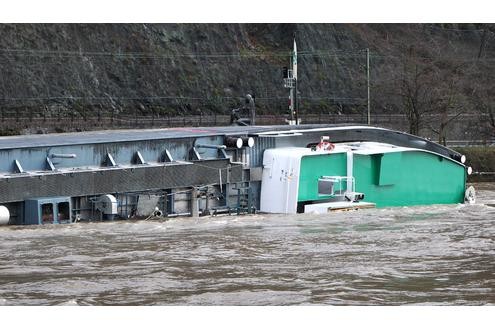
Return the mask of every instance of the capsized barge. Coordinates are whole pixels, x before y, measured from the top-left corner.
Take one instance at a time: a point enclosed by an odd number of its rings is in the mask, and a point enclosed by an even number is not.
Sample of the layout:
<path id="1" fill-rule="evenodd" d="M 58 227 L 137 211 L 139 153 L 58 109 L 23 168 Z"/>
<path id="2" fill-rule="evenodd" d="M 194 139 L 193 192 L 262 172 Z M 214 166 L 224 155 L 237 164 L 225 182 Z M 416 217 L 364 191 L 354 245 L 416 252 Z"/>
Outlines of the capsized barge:
<path id="1" fill-rule="evenodd" d="M 337 206 L 347 205 L 397 206 L 460 203 L 464 201 L 468 170 L 463 155 L 428 140 L 404 133 L 376 127 L 336 125 L 288 125 L 284 126 L 245 126 L 106 131 L 43 135 L 0 137 L 0 224 L 46 224 L 121 218 L 160 216 L 196 216 L 220 213 L 238 213 L 260 211 L 272 213 L 325 212 Z"/>

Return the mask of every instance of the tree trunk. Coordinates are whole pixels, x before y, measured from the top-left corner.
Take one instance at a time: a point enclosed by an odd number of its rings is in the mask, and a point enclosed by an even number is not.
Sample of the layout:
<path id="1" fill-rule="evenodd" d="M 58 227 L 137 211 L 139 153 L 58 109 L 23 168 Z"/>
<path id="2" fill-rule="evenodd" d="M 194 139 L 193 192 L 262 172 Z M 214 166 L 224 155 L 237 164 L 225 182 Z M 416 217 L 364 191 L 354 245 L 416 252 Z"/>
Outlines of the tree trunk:
<path id="1" fill-rule="evenodd" d="M 418 119 L 412 116 L 409 122 L 409 130 L 410 134 L 414 135 L 418 135 L 419 133 L 419 129 L 420 123 Z"/>
<path id="2" fill-rule="evenodd" d="M 439 137 L 438 142 L 443 145 L 446 146 L 446 129 L 449 122 L 449 118 L 448 115 L 447 110 L 445 107 L 442 111 L 441 119 L 439 127 Z"/>
<path id="3" fill-rule="evenodd" d="M 439 132 L 439 144 L 446 146 L 446 131 L 447 124 L 444 124 L 443 121 L 440 125 Z"/>

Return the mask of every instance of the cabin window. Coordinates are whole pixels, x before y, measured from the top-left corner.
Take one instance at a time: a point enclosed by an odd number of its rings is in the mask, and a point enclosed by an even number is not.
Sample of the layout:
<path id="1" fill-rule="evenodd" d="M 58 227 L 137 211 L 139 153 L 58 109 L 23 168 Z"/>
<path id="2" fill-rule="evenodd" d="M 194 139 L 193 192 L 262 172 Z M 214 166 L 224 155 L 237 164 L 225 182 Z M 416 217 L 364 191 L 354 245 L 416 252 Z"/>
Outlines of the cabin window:
<path id="1" fill-rule="evenodd" d="M 70 219 L 70 210 L 69 203 L 67 202 L 60 202 L 62 203 L 58 203 L 58 221 L 60 222 L 65 221 L 69 221 Z"/>
<path id="2" fill-rule="evenodd" d="M 45 204 L 42 204 L 41 206 L 42 218 L 42 222 L 43 224 L 48 223 L 53 223 L 54 219 L 53 206 L 53 204 L 49 203 Z"/>

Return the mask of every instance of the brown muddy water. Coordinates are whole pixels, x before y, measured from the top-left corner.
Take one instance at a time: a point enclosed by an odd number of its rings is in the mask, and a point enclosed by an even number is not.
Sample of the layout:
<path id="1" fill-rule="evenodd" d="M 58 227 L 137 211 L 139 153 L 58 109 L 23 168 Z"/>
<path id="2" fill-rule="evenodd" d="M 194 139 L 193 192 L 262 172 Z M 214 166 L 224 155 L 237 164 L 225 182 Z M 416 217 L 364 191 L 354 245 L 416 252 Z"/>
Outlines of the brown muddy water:
<path id="1" fill-rule="evenodd" d="M 495 208 L 484 204 L 495 204 L 495 184 L 478 184 L 477 205 L 449 205 L 376 209 L 321 215 L 267 215 L 210 217 L 197 219 L 178 218 L 163 222 L 154 221 L 94 223 L 36 227 L 0 227 L 0 305 L 310 305 L 391 305 L 414 304 L 439 305 L 495 305 Z"/>

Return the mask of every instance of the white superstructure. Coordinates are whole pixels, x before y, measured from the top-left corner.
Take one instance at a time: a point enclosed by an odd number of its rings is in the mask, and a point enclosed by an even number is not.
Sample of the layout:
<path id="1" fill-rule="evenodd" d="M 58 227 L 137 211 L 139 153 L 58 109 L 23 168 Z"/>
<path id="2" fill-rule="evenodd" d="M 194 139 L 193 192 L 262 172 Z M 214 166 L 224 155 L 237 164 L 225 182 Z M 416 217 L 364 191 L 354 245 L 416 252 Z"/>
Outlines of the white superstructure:
<path id="1" fill-rule="evenodd" d="M 277 148 L 265 150 L 263 157 L 263 163 L 262 182 L 260 200 L 260 209 L 262 212 L 275 213 L 297 213 L 297 209 L 301 163 L 302 156 L 316 156 L 324 154 L 330 155 L 340 153 L 346 153 L 347 163 L 347 176 L 345 176 L 347 185 L 347 190 L 351 191 L 351 181 L 353 181 L 353 174 L 352 170 L 354 154 L 367 155 L 381 153 L 397 152 L 415 150 L 414 148 L 399 147 L 388 144 L 372 142 L 360 142 L 356 143 L 350 143 L 336 144 L 332 150 L 328 151 L 315 151 L 310 148 L 297 147 Z"/>

